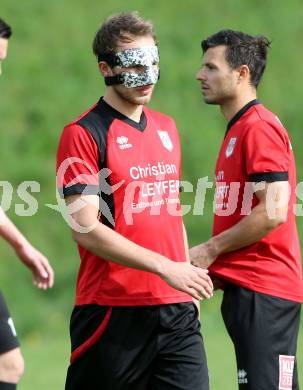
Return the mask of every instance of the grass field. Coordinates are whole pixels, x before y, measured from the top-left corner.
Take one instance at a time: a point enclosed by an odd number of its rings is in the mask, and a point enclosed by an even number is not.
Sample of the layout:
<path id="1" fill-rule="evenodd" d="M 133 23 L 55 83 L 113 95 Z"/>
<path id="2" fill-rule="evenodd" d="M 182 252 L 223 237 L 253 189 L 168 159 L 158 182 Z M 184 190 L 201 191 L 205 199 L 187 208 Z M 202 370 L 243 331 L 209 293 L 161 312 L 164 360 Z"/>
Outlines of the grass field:
<path id="1" fill-rule="evenodd" d="M 259 89 L 259 99 L 278 115 L 288 129 L 297 161 L 298 182 L 303 180 L 302 127 L 302 87 L 303 83 L 302 60 L 303 4 L 301 0 L 278 1 L 274 0 L 229 0 L 223 1 L 188 0 L 184 2 L 177 0 L 114 0 L 106 3 L 93 0 L 53 0 L 49 2 L 38 0 L 1 0 L 0 15 L 13 26 L 14 31 L 0 81 L 0 180 L 10 180 L 14 190 L 8 214 L 32 242 L 48 256 L 56 271 L 56 284 L 51 292 L 38 292 L 32 287 L 29 274 L 16 260 L 14 254 L 4 243 L 0 242 L 1 263 L 0 286 L 6 296 L 20 336 L 26 361 L 26 372 L 20 386 L 20 390 L 62 390 L 69 353 L 68 322 L 74 299 L 74 289 L 79 260 L 67 226 L 60 215 L 45 204 L 56 204 L 55 185 L 55 162 L 58 139 L 64 125 L 95 103 L 104 90 L 103 82 L 98 74 L 95 59 L 91 52 L 91 40 L 102 19 L 115 12 L 137 10 L 144 16 L 153 20 L 158 33 L 161 63 L 161 77 L 150 106 L 174 117 L 179 128 L 183 150 L 183 178 L 196 185 L 198 178 L 207 176 L 212 180 L 215 162 L 226 124 L 218 108 L 203 104 L 195 75 L 201 63 L 200 40 L 222 28 L 232 28 L 254 34 L 265 34 L 273 41 L 265 75 Z M 226 334 L 219 312 L 220 296 L 202 305 L 202 320 L 211 376 L 212 390 L 236 390 L 236 373 L 232 346 Z M 209 190 L 202 215 L 194 216 L 192 211 L 184 217 L 191 246 L 206 239 L 211 235 L 213 191 Z M 17 187 L 23 180 L 34 180 L 40 184 L 41 191 L 35 195 L 39 205 L 37 213 L 31 217 L 17 217 L 14 207 L 22 202 L 17 193 Z M 303 373 L 303 336 L 301 331 L 298 354 L 300 366 L 298 371 Z M 182 203 L 193 205 L 195 193 L 183 193 Z M 303 218 L 298 217 L 298 227 L 302 243 L 303 237 Z M 297 203 L 302 208 L 303 193 Z"/>

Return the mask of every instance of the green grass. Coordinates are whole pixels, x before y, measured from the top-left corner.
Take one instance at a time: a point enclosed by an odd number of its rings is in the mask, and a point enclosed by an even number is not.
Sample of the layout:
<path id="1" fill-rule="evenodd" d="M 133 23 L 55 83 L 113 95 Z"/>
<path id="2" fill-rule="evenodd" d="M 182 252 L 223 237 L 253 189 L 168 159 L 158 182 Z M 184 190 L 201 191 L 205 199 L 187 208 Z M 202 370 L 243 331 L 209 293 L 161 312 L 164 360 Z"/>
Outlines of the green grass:
<path id="1" fill-rule="evenodd" d="M 36 335 L 29 336 L 23 341 L 22 346 L 23 354 L 26 362 L 25 373 L 19 385 L 18 389 L 23 390 L 30 390 L 47 389 L 58 390 L 64 389 L 66 370 L 68 365 L 69 353 L 69 347 L 68 338 L 63 338 L 64 331 L 57 335 L 50 335 L 43 337 Z"/>

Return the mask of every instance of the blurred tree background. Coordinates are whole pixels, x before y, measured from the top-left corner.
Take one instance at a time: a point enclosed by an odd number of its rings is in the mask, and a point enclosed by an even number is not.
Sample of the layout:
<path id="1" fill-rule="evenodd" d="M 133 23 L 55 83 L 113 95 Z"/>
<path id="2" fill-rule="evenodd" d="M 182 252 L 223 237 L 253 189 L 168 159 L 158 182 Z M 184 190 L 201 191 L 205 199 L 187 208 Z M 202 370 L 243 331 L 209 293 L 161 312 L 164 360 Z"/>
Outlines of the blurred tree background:
<path id="1" fill-rule="evenodd" d="M 215 160 L 227 124 L 217 108 L 202 103 L 200 88 L 194 76 L 202 61 L 200 40 L 222 28 L 238 29 L 253 34 L 264 34 L 272 40 L 272 46 L 264 79 L 259 88 L 259 98 L 268 108 L 277 113 L 289 131 L 297 161 L 298 181 L 302 181 L 302 94 L 303 76 L 302 67 L 303 3 L 299 0 L 277 1 L 271 0 L 227 1 L 181 0 L 116 0 L 105 2 L 90 0 L 53 0 L 49 2 L 38 0 L 1 0 L 0 14 L 13 28 L 8 57 L 3 66 L 4 75 L 0 79 L 0 112 L 1 124 L 0 153 L 1 181 L 9 180 L 14 188 L 14 195 L 8 214 L 32 242 L 47 255 L 56 271 L 56 283 L 52 291 L 45 292 L 37 291 L 31 284 L 30 275 L 17 260 L 13 252 L 4 242 L 0 242 L 1 262 L 0 285 L 5 294 L 21 340 L 26 362 L 26 371 L 19 388 L 23 390 L 63 390 L 66 369 L 69 357 L 69 318 L 74 300 L 74 290 L 79 261 L 75 244 L 71 240 L 69 229 L 58 212 L 48 208 L 45 204 L 56 204 L 55 181 L 55 159 L 58 140 L 63 126 L 95 103 L 105 89 L 91 50 L 91 43 L 95 32 L 104 18 L 115 12 L 137 10 L 145 17 L 154 21 L 160 42 L 161 62 L 161 78 L 150 106 L 174 117 L 179 128 L 183 147 L 183 179 L 191 181 L 195 189 L 198 178 L 208 176 L 212 181 Z M 234 353 L 220 317 L 221 294 L 217 293 L 212 301 L 202 303 L 201 317 L 209 362 L 212 390 L 233 390 L 237 388 Z M 211 236 L 213 190 L 208 190 L 203 215 L 194 216 L 192 211 L 185 216 L 191 246 Z M 31 217 L 17 217 L 15 211 L 15 204 L 22 203 L 17 194 L 17 186 L 25 180 L 34 180 L 41 184 L 41 192 L 34 195 L 39 203 L 38 213 Z M 298 353 L 301 386 L 303 378 L 303 346 L 302 324 Z M 183 204 L 194 205 L 194 193 L 183 193 Z M 302 218 L 298 218 L 299 232 L 302 240 Z"/>

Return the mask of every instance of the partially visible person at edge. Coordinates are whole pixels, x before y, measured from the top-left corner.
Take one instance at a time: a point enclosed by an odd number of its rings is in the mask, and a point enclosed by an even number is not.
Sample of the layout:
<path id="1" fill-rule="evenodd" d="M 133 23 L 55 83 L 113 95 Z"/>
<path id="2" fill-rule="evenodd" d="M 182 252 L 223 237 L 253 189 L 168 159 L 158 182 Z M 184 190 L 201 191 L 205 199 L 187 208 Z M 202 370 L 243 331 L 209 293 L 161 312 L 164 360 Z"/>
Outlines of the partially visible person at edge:
<path id="1" fill-rule="evenodd" d="M 297 373 L 296 351 L 300 316 L 300 304 L 303 298 L 302 271 L 300 249 L 294 214 L 296 179 L 294 155 L 287 131 L 278 118 L 257 100 L 257 89 L 266 65 L 267 52 L 271 42 L 263 36 L 251 36 L 242 32 L 223 30 L 202 41 L 203 59 L 202 67 L 196 77 L 201 84 L 204 101 L 208 104 L 218 104 L 228 124 L 219 154 L 215 170 L 216 186 L 216 206 L 212 238 L 190 250 L 192 264 L 209 269 L 211 274 L 225 290 L 221 309 L 226 328 L 233 342 L 237 361 L 239 389 L 264 390 L 299 389 Z"/>
<path id="2" fill-rule="evenodd" d="M 10 315 L 2 293 L 0 292 L 0 390 L 15 390 L 24 370 L 24 362 L 13 321 Z M 0 236 L 6 240 L 16 252 L 17 255 L 24 265 L 32 272 L 34 285 L 41 289 L 46 289 L 53 286 L 54 276 L 53 270 L 44 256 L 32 246 L 9 219 L 0 207 Z M 4 20 L 0 19 L 0 75 L 1 73 L 1 65 L 7 54 L 8 41 L 12 33 L 11 28 Z"/>
<path id="3" fill-rule="evenodd" d="M 59 144 L 57 160 L 57 185 L 68 206 L 72 208 L 70 224 L 74 240 L 78 243 L 81 262 L 77 283 L 75 307 L 72 314 L 70 327 L 72 351 L 65 389 L 142 390 L 146 389 L 205 390 L 209 388 L 207 366 L 197 309 L 192 299 L 211 298 L 213 287 L 208 272 L 190 264 L 186 234 L 179 210 L 180 151 L 178 132 L 174 122 L 170 117 L 146 108 L 159 77 L 159 56 L 153 24 L 133 12 L 115 15 L 107 19 L 96 33 L 93 44 L 93 50 L 106 85 L 105 93 L 95 105 L 64 128 Z M 69 166 L 61 172 L 67 161 Z"/>

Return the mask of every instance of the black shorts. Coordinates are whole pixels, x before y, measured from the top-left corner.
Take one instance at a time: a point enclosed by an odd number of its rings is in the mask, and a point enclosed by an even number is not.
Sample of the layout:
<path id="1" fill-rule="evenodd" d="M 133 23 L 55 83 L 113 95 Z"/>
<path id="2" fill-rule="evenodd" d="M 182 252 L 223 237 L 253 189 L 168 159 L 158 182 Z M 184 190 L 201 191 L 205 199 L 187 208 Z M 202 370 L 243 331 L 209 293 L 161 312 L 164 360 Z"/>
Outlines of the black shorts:
<path id="1" fill-rule="evenodd" d="M 239 390 L 295 390 L 299 390 L 297 371 L 296 353 L 300 316 L 300 304 L 295 302 L 247 290 L 238 286 L 228 285 L 224 292 L 221 310 L 226 327 L 234 345 L 237 362 Z"/>
<path id="2" fill-rule="evenodd" d="M 206 359 L 197 310 L 192 302 L 157 306 L 121 307 L 109 307 L 94 305 L 77 306 L 72 313 L 70 327 L 72 348 L 71 363 L 68 370 L 65 390 L 72 390 L 183 390 L 209 390 L 208 373 Z"/>
<path id="3" fill-rule="evenodd" d="M 0 292 L 0 354 L 7 352 L 16 348 L 20 345 L 18 340 L 12 319 L 10 316 L 8 309 L 1 291 Z"/>

